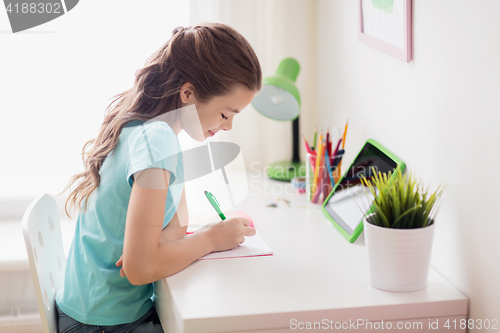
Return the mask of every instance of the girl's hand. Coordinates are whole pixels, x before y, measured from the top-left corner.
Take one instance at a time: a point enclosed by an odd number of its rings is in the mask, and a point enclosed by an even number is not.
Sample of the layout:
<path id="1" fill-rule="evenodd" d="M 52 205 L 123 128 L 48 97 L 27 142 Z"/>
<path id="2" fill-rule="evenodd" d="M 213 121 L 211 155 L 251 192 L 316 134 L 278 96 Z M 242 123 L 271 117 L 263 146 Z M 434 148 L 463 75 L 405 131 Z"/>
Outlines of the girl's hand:
<path id="1" fill-rule="evenodd" d="M 206 231 L 212 245 L 212 252 L 231 250 L 235 248 L 245 240 L 244 236 L 254 236 L 256 232 L 255 228 L 249 227 L 250 223 L 246 218 L 238 217 L 222 221 L 215 224 L 211 224 L 201 229 Z"/>
<path id="2" fill-rule="evenodd" d="M 123 255 L 121 255 L 119 259 L 116 263 L 115 265 L 119 267 L 123 265 Z M 125 277 L 126 275 L 123 269 L 123 267 L 121 267 L 120 271 L 120 275 L 121 277 Z"/>

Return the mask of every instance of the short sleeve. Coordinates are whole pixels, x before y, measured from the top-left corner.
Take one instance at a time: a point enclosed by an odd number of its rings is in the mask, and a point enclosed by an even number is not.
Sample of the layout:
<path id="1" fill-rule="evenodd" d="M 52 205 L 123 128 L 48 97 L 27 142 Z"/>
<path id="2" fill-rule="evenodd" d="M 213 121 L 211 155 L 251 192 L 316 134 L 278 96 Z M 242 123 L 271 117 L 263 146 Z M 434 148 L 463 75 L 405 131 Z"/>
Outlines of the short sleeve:
<path id="1" fill-rule="evenodd" d="M 181 163 L 182 155 L 177 137 L 171 127 L 166 123 L 162 121 L 152 121 L 140 125 L 133 129 L 128 138 L 128 159 L 126 176 L 129 186 L 132 187 L 133 183 L 132 175 L 139 171 L 151 168 L 161 168 L 170 171 L 170 185 L 175 182 L 176 177 L 183 177 L 179 173 L 177 166 Z"/>

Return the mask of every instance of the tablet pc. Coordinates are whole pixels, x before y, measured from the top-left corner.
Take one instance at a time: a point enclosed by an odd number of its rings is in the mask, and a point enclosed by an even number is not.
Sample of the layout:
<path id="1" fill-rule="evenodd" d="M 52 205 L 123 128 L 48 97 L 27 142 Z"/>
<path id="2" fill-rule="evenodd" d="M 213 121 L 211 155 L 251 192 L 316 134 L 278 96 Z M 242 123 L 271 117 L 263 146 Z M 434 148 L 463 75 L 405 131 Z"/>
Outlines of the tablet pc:
<path id="1" fill-rule="evenodd" d="M 354 242 L 362 232 L 363 228 L 363 220 L 365 216 L 372 208 L 372 203 L 375 198 L 369 191 L 365 191 L 364 187 L 361 182 L 362 175 L 369 179 L 373 174 L 373 168 L 377 174 L 379 172 L 385 173 L 392 172 L 392 178 L 398 172 L 404 172 L 405 166 L 404 162 L 380 144 L 373 139 L 369 139 L 358 154 L 351 165 L 339 180 L 323 204 L 322 209 L 323 213 L 348 241 Z"/>

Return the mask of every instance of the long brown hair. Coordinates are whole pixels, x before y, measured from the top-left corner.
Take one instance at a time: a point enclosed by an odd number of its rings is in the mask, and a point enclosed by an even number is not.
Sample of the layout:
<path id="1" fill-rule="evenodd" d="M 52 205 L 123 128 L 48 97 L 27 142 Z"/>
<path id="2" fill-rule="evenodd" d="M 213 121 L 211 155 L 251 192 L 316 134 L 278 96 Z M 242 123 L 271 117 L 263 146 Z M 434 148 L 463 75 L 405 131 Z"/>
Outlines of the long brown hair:
<path id="1" fill-rule="evenodd" d="M 261 90 L 262 73 L 258 59 L 248 41 L 231 27 L 218 23 L 207 23 L 186 28 L 180 27 L 174 29 L 171 38 L 160 49 L 147 59 L 144 67 L 136 71 L 133 87 L 113 97 L 105 112 L 103 123 L 96 138 L 86 142 L 82 150 L 82 157 L 85 171 L 72 176 L 60 195 L 78 181 L 78 185 L 70 193 L 63 208 L 69 217 L 67 205 L 81 207 L 81 203 L 85 199 L 84 211 L 86 211 L 89 198 L 100 183 L 99 171 L 105 159 L 116 146 L 123 127 L 131 121 L 146 121 L 181 107 L 179 92 L 183 84 L 187 82 L 192 83 L 197 101 L 206 102 L 214 97 L 225 95 L 238 86 L 242 86 L 254 91 Z"/>

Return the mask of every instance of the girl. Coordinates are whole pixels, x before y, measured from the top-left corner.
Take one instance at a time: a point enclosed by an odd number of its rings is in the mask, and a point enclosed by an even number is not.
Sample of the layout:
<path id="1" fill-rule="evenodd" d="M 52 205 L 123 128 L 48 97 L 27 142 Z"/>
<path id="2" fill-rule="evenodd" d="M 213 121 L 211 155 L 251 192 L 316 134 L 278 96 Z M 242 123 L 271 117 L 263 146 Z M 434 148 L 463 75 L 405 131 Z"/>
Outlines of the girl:
<path id="1" fill-rule="evenodd" d="M 253 236 L 256 232 L 245 218 L 230 219 L 208 226 L 185 238 L 188 217 L 183 186 L 172 186 L 176 179 L 183 180 L 183 165 L 177 135 L 183 129 L 194 138 L 202 140 L 222 130 L 230 130 L 234 116 L 247 106 L 261 87 L 262 76 L 259 61 L 246 39 L 230 27 L 215 23 L 175 29 L 170 40 L 148 59 L 144 67 L 137 71 L 134 87 L 116 96 L 110 104 L 98 137 L 85 143 L 82 154 L 86 170 L 72 177 L 62 193 L 78 180 L 79 183 L 68 196 L 65 207 L 68 216 L 67 204 L 80 207 L 73 240 L 66 265 L 64 286 L 56 294 L 56 306 L 59 316 L 59 332 L 163 332 L 152 303 L 153 282 L 176 273 L 210 252 L 232 249 L 244 241 L 244 236 Z M 185 117 L 170 111 L 190 106 L 196 110 L 200 132 L 193 134 Z M 153 163 L 151 156 L 160 156 L 163 160 Z M 169 121 L 153 121 L 162 116 Z M 92 144 L 91 152 L 85 152 L 87 146 Z"/>

